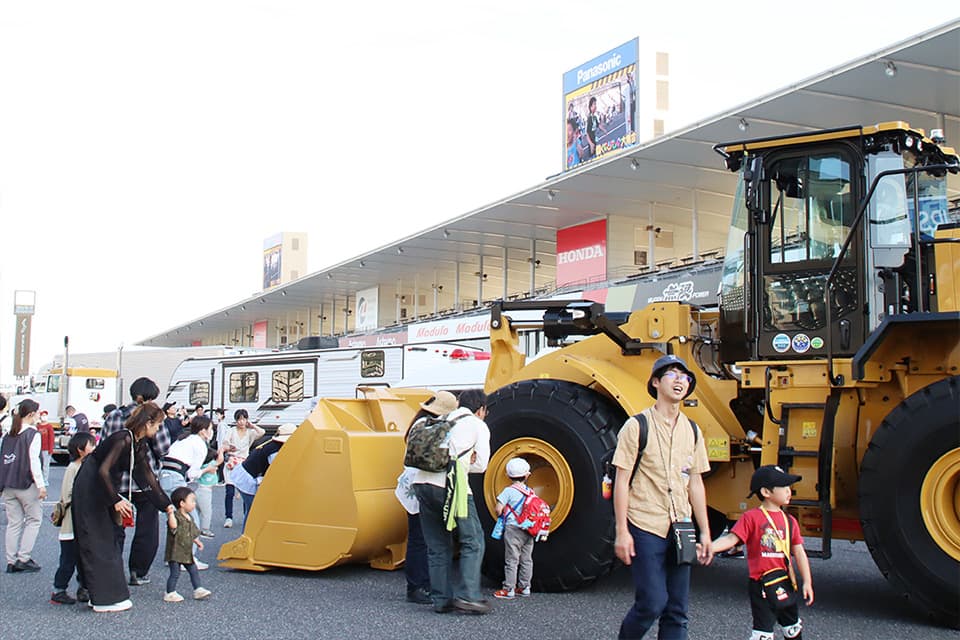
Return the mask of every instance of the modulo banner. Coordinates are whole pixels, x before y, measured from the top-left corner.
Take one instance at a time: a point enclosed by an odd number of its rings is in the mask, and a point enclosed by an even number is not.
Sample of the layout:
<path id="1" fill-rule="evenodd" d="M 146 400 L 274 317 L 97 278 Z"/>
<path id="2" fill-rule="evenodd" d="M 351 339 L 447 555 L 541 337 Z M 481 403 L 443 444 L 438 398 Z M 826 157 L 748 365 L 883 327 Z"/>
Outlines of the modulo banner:
<path id="1" fill-rule="evenodd" d="M 634 39 L 564 74 L 563 79 L 563 108 L 564 170 L 570 170 L 586 162 L 637 144 L 637 68 L 639 45 L 638 39 Z"/>

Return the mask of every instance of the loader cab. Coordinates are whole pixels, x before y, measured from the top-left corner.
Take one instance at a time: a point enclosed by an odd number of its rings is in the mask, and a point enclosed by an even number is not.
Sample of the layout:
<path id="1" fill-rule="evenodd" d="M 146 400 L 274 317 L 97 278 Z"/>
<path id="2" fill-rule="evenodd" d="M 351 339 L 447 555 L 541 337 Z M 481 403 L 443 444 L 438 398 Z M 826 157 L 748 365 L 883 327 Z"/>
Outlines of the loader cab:
<path id="1" fill-rule="evenodd" d="M 920 166 L 957 164 L 957 158 L 902 122 L 863 128 L 859 127 L 786 137 L 724 144 L 715 147 L 726 159 L 727 167 L 740 173 L 721 284 L 721 360 L 728 363 L 745 360 L 826 357 L 828 348 L 834 356 L 852 356 L 887 315 L 931 310 L 935 304 L 925 286 L 932 263 L 932 238 L 937 225 L 947 222 L 946 172 L 913 171 Z M 828 296 L 827 280 L 833 272 Z"/>

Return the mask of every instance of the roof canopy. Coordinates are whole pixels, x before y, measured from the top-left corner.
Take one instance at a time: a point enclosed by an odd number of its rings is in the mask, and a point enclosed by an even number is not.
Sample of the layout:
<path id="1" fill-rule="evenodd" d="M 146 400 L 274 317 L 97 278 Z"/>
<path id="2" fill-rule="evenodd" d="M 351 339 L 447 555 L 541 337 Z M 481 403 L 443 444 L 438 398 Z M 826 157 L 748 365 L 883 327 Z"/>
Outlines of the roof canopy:
<path id="1" fill-rule="evenodd" d="M 718 142 L 749 137 L 765 137 L 843 126 L 902 120 L 927 131 L 941 127 L 949 144 L 960 146 L 960 20 L 947 24 L 629 150 L 550 179 L 527 190 L 366 253 L 203 316 L 138 343 L 153 346 L 182 346 L 196 340 L 209 341 L 257 321 L 317 308 L 318 301 L 345 301 L 359 290 L 380 285 L 382 291 L 392 293 L 398 279 L 419 282 L 420 291 L 428 291 L 433 284 L 452 282 L 459 266 L 460 277 L 479 278 L 487 272 L 484 297 L 499 297 L 503 292 L 529 294 L 532 260 L 537 259 L 536 286 L 554 281 L 556 231 L 605 216 L 621 216 L 647 221 L 651 204 L 673 210 L 680 224 L 691 219 L 694 205 L 698 216 L 728 220 L 737 177 L 724 169 L 722 160 L 711 148 Z M 949 177 L 948 199 L 960 197 L 960 178 Z M 505 254 L 507 283 L 503 282 Z"/>

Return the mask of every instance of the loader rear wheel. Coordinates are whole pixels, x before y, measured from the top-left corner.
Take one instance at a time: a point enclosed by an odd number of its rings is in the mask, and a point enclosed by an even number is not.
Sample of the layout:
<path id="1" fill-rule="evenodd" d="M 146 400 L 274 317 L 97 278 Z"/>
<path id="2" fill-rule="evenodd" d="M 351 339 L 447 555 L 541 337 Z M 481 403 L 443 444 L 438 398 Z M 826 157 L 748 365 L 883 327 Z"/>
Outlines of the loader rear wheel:
<path id="1" fill-rule="evenodd" d="M 533 588 L 540 591 L 564 591 L 578 588 L 607 573 L 613 566 L 614 523 L 612 501 L 602 498 L 603 460 L 616 446 L 616 435 L 626 417 L 619 406 L 597 392 L 571 382 L 552 380 L 532 380 L 513 383 L 489 396 L 487 421 L 491 432 L 491 461 L 485 475 L 472 478 L 472 487 L 484 530 L 489 534 L 494 525 L 496 496 L 509 482 L 504 470 L 507 460 L 517 455 L 525 457 L 532 466 L 530 486 L 551 505 L 552 526 L 548 541 L 535 545 Z M 503 578 L 503 544 L 488 538 L 483 565 L 483 574 L 497 582 Z"/>
<path id="2" fill-rule="evenodd" d="M 960 418 L 956 409 L 960 404 L 960 375 L 932 384 L 908 397 L 887 416 L 875 434 L 863 458 L 860 482 L 860 511 L 865 540 L 878 567 L 897 591 L 936 620 L 960 628 L 960 594 L 957 578 L 960 571 L 960 499 L 957 492 L 960 485 Z"/>

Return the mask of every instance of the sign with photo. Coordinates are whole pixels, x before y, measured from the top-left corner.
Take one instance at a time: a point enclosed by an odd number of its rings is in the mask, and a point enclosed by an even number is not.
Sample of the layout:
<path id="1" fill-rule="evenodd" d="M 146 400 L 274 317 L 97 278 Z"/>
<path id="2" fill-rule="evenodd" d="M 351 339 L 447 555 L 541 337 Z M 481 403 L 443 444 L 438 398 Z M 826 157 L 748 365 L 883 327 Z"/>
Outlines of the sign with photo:
<path id="1" fill-rule="evenodd" d="M 563 77 L 563 110 L 564 170 L 570 170 L 590 161 L 638 144 L 638 121 L 637 96 L 639 40 L 634 39 L 565 73 Z"/>
<path id="2" fill-rule="evenodd" d="M 278 234 L 264 241 L 263 262 L 263 289 L 265 290 L 280 284 L 281 280 L 281 258 L 282 236 Z"/>
<path id="3" fill-rule="evenodd" d="M 376 329 L 378 326 L 378 286 L 356 292 L 355 312 L 354 314 L 356 331 L 364 331 Z"/>

